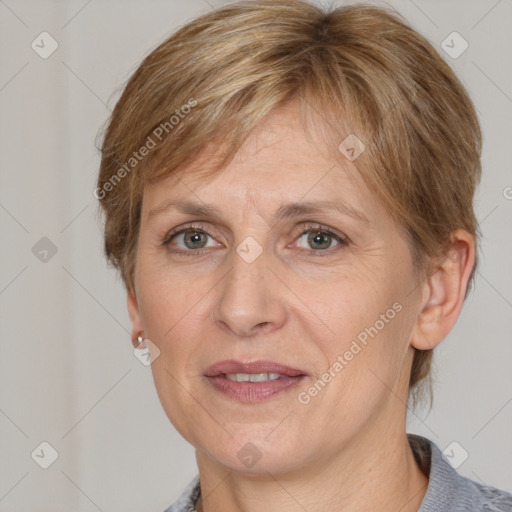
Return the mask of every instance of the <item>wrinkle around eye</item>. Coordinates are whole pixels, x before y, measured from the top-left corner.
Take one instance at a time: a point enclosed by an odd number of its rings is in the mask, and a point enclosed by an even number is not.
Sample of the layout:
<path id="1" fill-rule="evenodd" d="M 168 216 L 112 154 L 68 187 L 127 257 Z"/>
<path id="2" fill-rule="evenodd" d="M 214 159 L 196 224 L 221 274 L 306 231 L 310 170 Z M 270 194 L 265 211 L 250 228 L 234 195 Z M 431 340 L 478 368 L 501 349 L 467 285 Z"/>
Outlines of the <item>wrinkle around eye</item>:
<path id="1" fill-rule="evenodd" d="M 347 241 L 349 245 L 354 245 L 354 249 L 362 249 L 369 244 L 374 244 L 376 236 L 375 229 L 363 229 L 349 219 L 334 217 L 326 213 L 314 218 L 302 218 L 283 221 L 282 225 L 270 226 L 264 222 L 259 228 L 254 228 L 246 236 L 252 236 L 261 246 L 265 242 L 281 251 L 295 249 L 299 251 L 312 252 L 330 251 Z M 206 233 L 208 237 L 206 246 L 195 249 L 185 247 L 183 240 L 183 236 L 179 236 L 176 247 L 176 240 L 172 241 L 172 246 L 182 251 L 228 249 L 235 243 L 234 227 L 208 219 L 195 219 L 172 212 L 165 212 L 161 215 L 157 216 L 145 232 L 151 236 L 147 238 L 155 249 L 161 248 L 163 241 L 172 235 L 176 235 L 183 230 L 196 229 Z M 310 247 L 306 246 L 306 242 L 301 242 L 300 236 L 309 228 L 327 233 L 340 243 L 331 243 L 330 247 L 322 249 L 314 245 Z"/>

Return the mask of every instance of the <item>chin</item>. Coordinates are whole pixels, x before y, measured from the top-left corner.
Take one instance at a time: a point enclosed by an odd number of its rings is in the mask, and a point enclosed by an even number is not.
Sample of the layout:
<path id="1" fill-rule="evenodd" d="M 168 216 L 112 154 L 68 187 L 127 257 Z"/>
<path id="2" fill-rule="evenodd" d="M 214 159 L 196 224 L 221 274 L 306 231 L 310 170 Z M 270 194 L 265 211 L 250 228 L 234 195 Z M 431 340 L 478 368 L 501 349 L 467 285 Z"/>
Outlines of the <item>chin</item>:
<path id="1" fill-rule="evenodd" d="M 207 442 L 191 442 L 210 458 L 230 471 L 246 475 L 263 475 L 267 477 L 269 473 L 274 476 L 296 470 L 305 465 L 307 456 L 303 447 L 310 445 L 298 433 L 293 435 L 288 430 L 283 437 L 273 437 L 272 429 L 265 429 L 264 434 L 259 427 L 252 429 L 246 425 L 242 425 L 243 431 L 238 433 L 227 425 L 226 429 L 233 434 L 232 438 L 226 431 L 220 438 L 213 439 L 209 436 Z M 206 438 L 208 434 L 204 433 L 196 433 L 196 438 Z"/>

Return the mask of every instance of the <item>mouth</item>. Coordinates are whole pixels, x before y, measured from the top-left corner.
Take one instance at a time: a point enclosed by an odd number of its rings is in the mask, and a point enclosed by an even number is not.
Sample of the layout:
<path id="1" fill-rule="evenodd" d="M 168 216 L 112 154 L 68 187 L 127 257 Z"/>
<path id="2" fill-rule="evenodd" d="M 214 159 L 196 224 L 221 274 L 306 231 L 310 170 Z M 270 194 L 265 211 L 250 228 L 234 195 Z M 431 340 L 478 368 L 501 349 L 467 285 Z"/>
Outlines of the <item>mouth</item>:
<path id="1" fill-rule="evenodd" d="M 304 371 L 271 361 L 254 361 L 245 363 L 233 360 L 228 360 L 217 363 L 209 367 L 205 373 L 206 378 L 214 390 L 230 398 L 241 402 L 250 403 L 262 401 L 283 393 L 292 389 L 308 376 Z"/>

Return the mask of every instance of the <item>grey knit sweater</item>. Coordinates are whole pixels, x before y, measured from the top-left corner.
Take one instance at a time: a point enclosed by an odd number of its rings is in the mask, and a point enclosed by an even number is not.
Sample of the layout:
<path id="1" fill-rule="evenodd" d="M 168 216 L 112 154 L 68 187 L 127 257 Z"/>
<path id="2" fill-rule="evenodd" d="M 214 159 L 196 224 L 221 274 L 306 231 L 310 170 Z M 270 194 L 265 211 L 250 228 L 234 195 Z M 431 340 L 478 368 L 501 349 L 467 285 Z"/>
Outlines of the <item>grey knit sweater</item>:
<path id="1" fill-rule="evenodd" d="M 512 494 L 471 480 L 460 475 L 456 471 L 443 457 L 442 452 L 436 444 L 426 438 L 408 433 L 408 439 L 417 461 L 424 473 L 429 475 L 429 481 L 427 490 L 418 512 L 512 512 Z M 200 494 L 199 476 L 196 476 L 189 484 L 177 501 L 163 512 L 191 512 L 195 510 L 194 506 Z"/>

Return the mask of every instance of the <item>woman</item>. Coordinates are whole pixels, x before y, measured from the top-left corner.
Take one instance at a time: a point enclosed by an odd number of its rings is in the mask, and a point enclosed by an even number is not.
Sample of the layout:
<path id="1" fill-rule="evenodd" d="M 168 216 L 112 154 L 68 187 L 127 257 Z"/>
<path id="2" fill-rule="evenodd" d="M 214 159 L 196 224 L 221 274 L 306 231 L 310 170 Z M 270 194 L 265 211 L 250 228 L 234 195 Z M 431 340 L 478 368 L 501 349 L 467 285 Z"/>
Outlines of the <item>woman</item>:
<path id="1" fill-rule="evenodd" d="M 475 270 L 477 231 L 472 199 L 480 176 L 481 133 L 472 103 L 459 80 L 430 44 L 395 15 L 378 7 L 355 5 L 324 11 L 304 1 L 263 1 L 231 4 L 188 23 L 153 51 L 133 74 L 115 108 L 102 144 L 102 161 L 96 194 L 105 213 L 105 255 L 120 271 L 125 284 L 134 346 L 148 348 L 157 394 L 173 426 L 195 447 L 199 474 L 169 511 L 278 511 L 372 510 L 401 512 L 512 510 L 512 495 L 459 476 L 443 458 L 439 447 L 428 439 L 406 434 L 406 404 L 428 396 L 428 378 L 432 351 L 454 327 Z"/>

